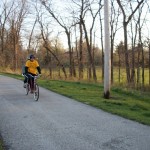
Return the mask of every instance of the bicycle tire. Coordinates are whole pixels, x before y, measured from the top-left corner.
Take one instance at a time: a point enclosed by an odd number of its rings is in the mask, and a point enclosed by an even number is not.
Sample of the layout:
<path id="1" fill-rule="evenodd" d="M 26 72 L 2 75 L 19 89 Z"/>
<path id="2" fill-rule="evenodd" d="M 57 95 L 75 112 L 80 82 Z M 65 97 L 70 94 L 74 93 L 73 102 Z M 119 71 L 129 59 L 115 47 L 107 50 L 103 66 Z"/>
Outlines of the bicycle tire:
<path id="1" fill-rule="evenodd" d="M 38 101 L 39 97 L 39 87 L 36 83 L 34 93 L 34 100 L 37 101 Z"/>
<path id="2" fill-rule="evenodd" d="M 28 95 L 30 88 L 29 90 L 29 86 L 28 82 L 25 89 L 26 91 L 26 95 Z"/>

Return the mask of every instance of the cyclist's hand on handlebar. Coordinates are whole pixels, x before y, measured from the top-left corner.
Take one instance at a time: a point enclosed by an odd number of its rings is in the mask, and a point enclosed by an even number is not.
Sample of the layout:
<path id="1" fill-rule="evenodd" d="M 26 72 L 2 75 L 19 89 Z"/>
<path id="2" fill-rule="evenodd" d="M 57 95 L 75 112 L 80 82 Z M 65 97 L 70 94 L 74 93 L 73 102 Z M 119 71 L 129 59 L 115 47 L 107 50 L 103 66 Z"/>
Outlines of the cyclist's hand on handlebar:
<path id="1" fill-rule="evenodd" d="M 26 73 L 22 73 L 22 76 L 28 75 Z"/>

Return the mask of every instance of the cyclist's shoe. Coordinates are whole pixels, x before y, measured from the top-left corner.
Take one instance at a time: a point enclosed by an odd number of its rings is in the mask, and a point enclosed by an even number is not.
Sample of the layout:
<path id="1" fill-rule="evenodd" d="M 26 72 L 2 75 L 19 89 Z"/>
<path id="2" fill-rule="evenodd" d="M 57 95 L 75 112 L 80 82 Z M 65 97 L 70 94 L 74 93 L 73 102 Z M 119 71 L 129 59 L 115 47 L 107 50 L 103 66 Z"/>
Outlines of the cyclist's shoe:
<path id="1" fill-rule="evenodd" d="M 23 86 L 25 89 L 27 85 L 25 82 Z"/>

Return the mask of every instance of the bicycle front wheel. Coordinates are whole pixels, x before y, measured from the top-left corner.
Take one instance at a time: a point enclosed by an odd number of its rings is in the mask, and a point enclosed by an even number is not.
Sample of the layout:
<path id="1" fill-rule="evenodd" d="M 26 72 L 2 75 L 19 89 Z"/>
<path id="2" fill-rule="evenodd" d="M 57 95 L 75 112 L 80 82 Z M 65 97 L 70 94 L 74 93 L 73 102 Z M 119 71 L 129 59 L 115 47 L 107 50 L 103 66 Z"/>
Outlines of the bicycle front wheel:
<path id="1" fill-rule="evenodd" d="M 34 93 L 34 100 L 37 101 L 38 101 L 39 97 L 39 87 L 36 83 Z"/>
<path id="2" fill-rule="evenodd" d="M 30 88 L 28 83 L 27 82 L 25 90 L 26 94 L 27 95 L 28 95 Z"/>

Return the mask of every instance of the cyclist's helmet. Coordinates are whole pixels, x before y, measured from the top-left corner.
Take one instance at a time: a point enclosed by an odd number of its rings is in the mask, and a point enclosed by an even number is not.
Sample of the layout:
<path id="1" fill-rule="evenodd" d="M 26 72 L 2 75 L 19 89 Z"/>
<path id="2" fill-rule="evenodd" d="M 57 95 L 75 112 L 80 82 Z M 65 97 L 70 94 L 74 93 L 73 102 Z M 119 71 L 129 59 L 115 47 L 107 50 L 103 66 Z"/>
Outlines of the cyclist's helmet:
<path id="1" fill-rule="evenodd" d="M 35 58 L 33 54 L 31 54 L 30 57 L 30 59 Z"/>

